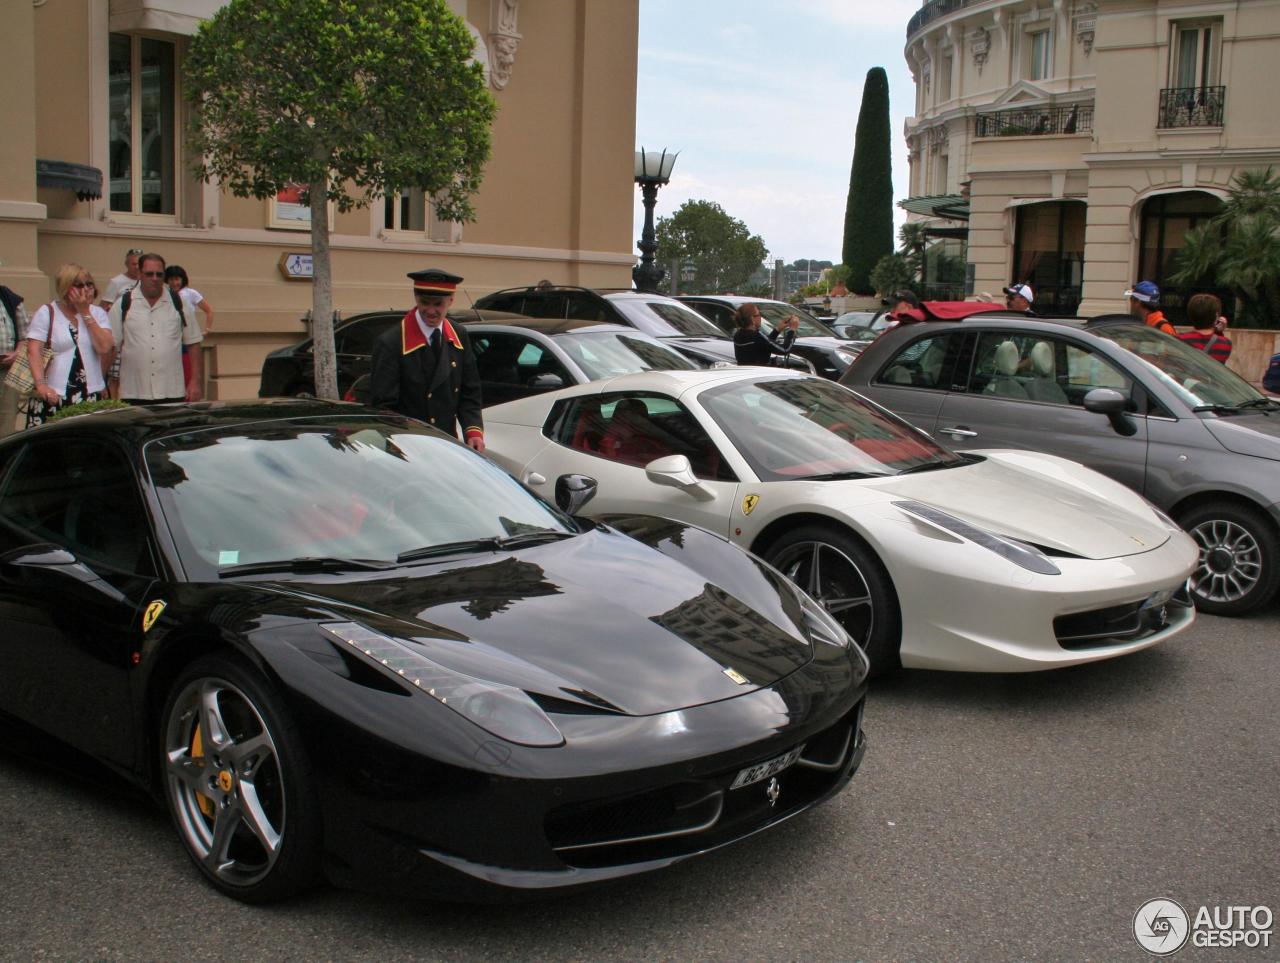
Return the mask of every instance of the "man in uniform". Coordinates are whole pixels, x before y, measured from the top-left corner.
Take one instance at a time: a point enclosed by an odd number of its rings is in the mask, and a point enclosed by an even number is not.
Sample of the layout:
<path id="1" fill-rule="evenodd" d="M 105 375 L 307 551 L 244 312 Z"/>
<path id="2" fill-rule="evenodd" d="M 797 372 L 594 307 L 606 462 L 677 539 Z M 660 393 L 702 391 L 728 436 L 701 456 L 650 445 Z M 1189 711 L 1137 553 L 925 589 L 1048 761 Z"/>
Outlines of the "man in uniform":
<path id="1" fill-rule="evenodd" d="M 396 325 L 375 339 L 371 354 L 370 403 L 420 420 L 455 436 L 460 424 L 466 443 L 476 451 L 484 451 L 481 390 L 475 355 L 465 329 L 453 325 L 446 316 L 462 278 L 434 268 L 407 274 L 412 281 L 416 306 Z"/>

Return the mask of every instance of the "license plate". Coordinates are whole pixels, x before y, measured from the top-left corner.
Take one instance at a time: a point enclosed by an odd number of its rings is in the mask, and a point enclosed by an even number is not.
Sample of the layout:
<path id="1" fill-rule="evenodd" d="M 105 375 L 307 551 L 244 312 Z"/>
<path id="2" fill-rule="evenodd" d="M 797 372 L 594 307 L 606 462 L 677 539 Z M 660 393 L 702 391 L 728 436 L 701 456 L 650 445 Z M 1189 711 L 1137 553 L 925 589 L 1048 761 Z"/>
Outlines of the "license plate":
<path id="1" fill-rule="evenodd" d="M 735 778 L 731 786 L 731 790 L 743 787 L 773 776 L 794 764 L 801 754 L 805 746 L 801 745 L 784 754 L 762 763 L 741 770 Z"/>

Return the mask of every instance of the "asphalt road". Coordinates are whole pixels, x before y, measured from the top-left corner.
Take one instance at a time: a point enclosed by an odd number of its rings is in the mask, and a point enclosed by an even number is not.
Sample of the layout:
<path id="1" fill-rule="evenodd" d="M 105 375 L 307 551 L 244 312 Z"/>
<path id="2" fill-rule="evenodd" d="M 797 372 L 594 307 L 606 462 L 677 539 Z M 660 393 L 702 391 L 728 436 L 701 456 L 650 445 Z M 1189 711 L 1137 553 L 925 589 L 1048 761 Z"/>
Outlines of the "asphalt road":
<path id="1" fill-rule="evenodd" d="M 457 907 L 323 889 L 285 905 L 253 909 L 222 898 L 198 880 L 161 813 L 108 778 L 78 778 L 0 751 L 0 958 L 16 960 L 378 960 L 424 959 L 651 960 L 1150 960 L 1131 936 L 1134 912 L 1149 898 L 1171 897 L 1186 907 L 1266 904 L 1280 916 L 1280 720 L 1276 711 L 1280 618 L 1280 604 L 1258 618 L 1232 621 L 1205 616 L 1181 639 L 1125 659 L 1029 677 L 908 672 L 875 690 L 865 720 L 871 743 L 862 770 L 841 797 L 777 830 L 673 870 L 556 902 L 512 907 Z M 1173 960 L 1280 960 L 1274 941 L 1271 949 L 1206 949 L 1187 945 Z"/>

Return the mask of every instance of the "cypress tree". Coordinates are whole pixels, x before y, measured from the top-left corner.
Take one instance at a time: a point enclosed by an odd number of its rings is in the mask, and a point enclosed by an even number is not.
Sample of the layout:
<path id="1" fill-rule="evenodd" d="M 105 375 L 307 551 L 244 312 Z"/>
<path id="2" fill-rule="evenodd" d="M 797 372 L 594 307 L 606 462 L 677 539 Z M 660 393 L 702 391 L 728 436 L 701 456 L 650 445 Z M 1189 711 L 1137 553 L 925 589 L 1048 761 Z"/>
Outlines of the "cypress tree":
<path id="1" fill-rule="evenodd" d="M 846 209 L 842 260 L 849 268 L 848 288 L 853 292 L 863 294 L 874 293 L 869 276 L 882 256 L 893 253 L 893 203 L 890 161 L 890 129 L 888 84 L 886 70 L 876 66 L 867 73 L 856 130 L 850 185 Z"/>

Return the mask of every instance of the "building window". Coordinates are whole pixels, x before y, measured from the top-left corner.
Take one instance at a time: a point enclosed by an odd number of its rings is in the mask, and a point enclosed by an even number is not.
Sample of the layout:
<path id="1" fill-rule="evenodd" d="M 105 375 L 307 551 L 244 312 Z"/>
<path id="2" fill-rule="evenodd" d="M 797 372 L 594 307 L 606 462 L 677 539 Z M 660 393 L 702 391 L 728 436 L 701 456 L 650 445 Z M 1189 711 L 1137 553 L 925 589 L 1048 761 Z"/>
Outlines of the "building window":
<path id="1" fill-rule="evenodd" d="M 1044 80 L 1050 76 L 1051 37 L 1048 28 L 1028 32 L 1026 37 L 1028 56 L 1026 74 L 1027 79 L 1034 81 Z"/>
<path id="2" fill-rule="evenodd" d="M 414 188 L 389 194 L 383 200 L 383 229 L 388 232 L 409 232 L 426 235 L 427 240 L 444 243 L 453 243 L 461 240 L 461 224 L 442 220 L 436 216 L 434 205 L 422 189 Z"/>
<path id="3" fill-rule="evenodd" d="M 177 174 L 179 165 L 177 138 L 177 94 L 175 78 L 176 49 L 172 43 L 138 36 L 111 33 L 109 41 L 109 204 L 111 212 L 175 215 Z"/>
<path id="4" fill-rule="evenodd" d="M 1222 27 L 1222 20 L 1200 20 L 1196 21 L 1176 21 L 1171 24 L 1173 30 L 1170 87 L 1183 89 L 1216 86 L 1220 75 L 1220 50 Z"/>
<path id="5" fill-rule="evenodd" d="M 1155 281 L 1161 290 L 1161 305 L 1167 317 L 1176 324 L 1185 321 L 1185 300 L 1193 293 L 1203 291 L 1218 294 L 1226 305 L 1232 304 L 1234 299 L 1230 292 L 1203 286 L 1190 290 L 1173 286 L 1168 277 L 1178 270 L 1178 255 L 1185 242 L 1186 235 L 1194 228 L 1222 211 L 1222 202 L 1214 196 L 1201 191 L 1186 191 L 1155 196 L 1145 201 L 1142 208 L 1137 278 Z"/>
<path id="6" fill-rule="evenodd" d="M 1027 283 L 1032 286 L 1038 307 L 1073 315 L 1080 302 L 1087 207 L 1084 203 L 1073 201 L 1053 201 L 1020 206 L 1016 210 L 1013 274 L 1009 283 Z"/>
<path id="7" fill-rule="evenodd" d="M 950 100 L 952 96 L 953 64 L 953 58 L 950 54 L 942 58 L 939 71 L 937 93 L 939 102 Z"/>

